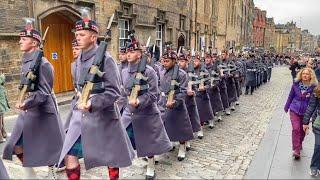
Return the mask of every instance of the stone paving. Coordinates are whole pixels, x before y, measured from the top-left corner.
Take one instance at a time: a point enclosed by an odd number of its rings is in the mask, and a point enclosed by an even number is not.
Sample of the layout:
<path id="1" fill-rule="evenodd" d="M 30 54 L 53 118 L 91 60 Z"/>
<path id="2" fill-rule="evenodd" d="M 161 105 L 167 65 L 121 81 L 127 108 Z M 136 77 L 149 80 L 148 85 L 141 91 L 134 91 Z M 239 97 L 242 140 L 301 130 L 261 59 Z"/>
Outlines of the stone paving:
<path id="1" fill-rule="evenodd" d="M 282 108 L 284 102 L 280 102 L 280 96 L 289 91 L 288 87 L 292 83 L 290 73 L 287 67 L 276 67 L 273 71 L 271 82 L 266 84 L 261 87 L 252 95 L 241 96 L 240 103 L 235 112 L 230 116 L 224 116 L 222 122 L 217 123 L 215 129 L 204 128 L 205 137 L 201 140 L 197 139 L 191 142 L 192 149 L 188 152 L 185 160 L 181 162 L 177 161 L 177 150 L 170 152 L 159 157 L 159 163 L 156 167 L 157 179 L 243 179 L 250 164 L 268 127 L 270 119 L 277 108 Z M 135 159 L 131 167 L 121 169 L 121 178 L 126 179 L 144 179 L 145 169 L 147 163 L 141 159 Z M 97 168 L 86 171 L 83 168 L 81 178 L 86 179 L 107 179 L 107 168 Z M 11 178 L 23 178 L 22 168 L 16 158 L 14 162 L 4 161 Z M 39 178 L 45 178 L 47 171 L 47 167 L 36 168 Z M 58 173 L 59 178 L 66 178 L 65 173 Z M 84 168 L 83 162 L 81 167 Z"/>

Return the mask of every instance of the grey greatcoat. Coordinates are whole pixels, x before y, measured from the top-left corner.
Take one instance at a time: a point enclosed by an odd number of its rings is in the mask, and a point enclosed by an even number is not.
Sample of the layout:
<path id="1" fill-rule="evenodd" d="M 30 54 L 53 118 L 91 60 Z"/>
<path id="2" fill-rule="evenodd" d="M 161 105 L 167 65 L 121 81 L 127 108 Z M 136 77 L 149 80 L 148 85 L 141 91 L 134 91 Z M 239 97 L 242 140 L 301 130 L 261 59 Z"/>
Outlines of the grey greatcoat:
<path id="1" fill-rule="evenodd" d="M 185 101 L 189 116 L 193 131 L 193 132 L 197 132 L 201 130 L 200 118 L 196 101 L 195 96 L 188 96 L 187 94 Z M 182 69 L 186 72 L 188 70 L 186 69 Z M 189 80 L 189 75 L 188 77 L 188 82 Z M 196 93 L 196 90 L 195 91 Z"/>
<path id="2" fill-rule="evenodd" d="M 256 86 L 256 76 L 257 70 L 255 64 L 252 59 L 248 59 L 250 60 L 247 60 L 246 65 L 246 81 L 245 85 L 248 86 Z"/>
<path id="3" fill-rule="evenodd" d="M 224 110 L 228 108 L 229 108 L 230 105 L 229 104 L 228 95 L 226 81 L 226 74 L 225 72 L 223 76 L 221 76 L 221 79 L 218 85 L 218 86 L 220 90 L 220 94 Z M 224 66 L 220 60 L 217 60 L 215 64 L 217 64 L 218 68 L 220 66 Z"/>
<path id="4" fill-rule="evenodd" d="M 126 99 L 122 98 L 120 98 L 119 100 L 118 98 L 117 104 L 119 108 L 121 115 L 123 112 L 124 108 L 127 103 L 127 97 Z M 118 66 L 119 72 L 121 73 L 123 69 L 127 68 L 128 66 L 127 60 L 126 62 L 119 63 Z M 124 87 L 122 82 L 122 78 L 121 80 L 120 84 L 121 82 L 120 88 L 121 92 L 124 91 Z"/>
<path id="5" fill-rule="evenodd" d="M 3 156 L 4 159 L 11 160 L 14 153 L 14 148 L 21 136 L 23 141 L 22 145 L 24 157 L 23 166 L 30 167 L 49 166 L 57 163 L 59 158 L 63 142 L 64 134 L 61 121 L 57 110 L 54 97 L 52 93 L 54 78 L 53 66 L 43 57 L 39 70 L 39 77 L 38 90 L 32 92 L 28 98 L 24 101 L 25 105 L 25 110 L 20 112 L 19 116 L 13 129 L 12 134 L 7 143 L 4 149 Z M 22 73 L 21 77 L 27 73 L 32 62 L 35 61 L 34 55 L 36 51 L 24 54 L 22 60 Z"/>
<path id="6" fill-rule="evenodd" d="M 4 165 L 1 159 L 0 160 L 0 179 L 9 179 L 9 177 L 5 167 L 4 166 Z"/>
<path id="7" fill-rule="evenodd" d="M 234 76 L 233 74 L 229 74 L 226 79 L 226 81 L 228 96 L 229 104 L 233 102 L 237 101 L 237 92 L 235 82 Z M 224 63 L 224 65 L 235 65 L 233 61 L 229 60 L 226 60 Z"/>
<path id="8" fill-rule="evenodd" d="M 102 92 L 95 94 L 94 93 L 90 99 L 91 103 L 91 109 L 87 112 L 79 110 L 75 104 L 72 110 L 72 115 L 69 127 L 60 157 L 59 164 L 61 163 L 69 151 L 80 136 L 81 134 L 81 141 L 85 166 L 86 169 L 102 166 L 119 167 L 126 167 L 131 165 L 134 154 L 130 141 L 120 120 L 120 116 L 119 111 L 115 102 L 120 96 L 120 76 L 116 65 L 109 53 L 106 53 L 102 70 L 105 72 L 102 78 Z M 95 47 L 86 52 L 82 52 L 76 61 L 76 64 L 74 72 L 76 72 L 74 81 L 76 82 L 78 91 L 82 91 L 82 87 L 80 87 L 79 82 L 81 76 L 85 75 L 89 68 L 92 64 L 96 53 L 97 47 Z"/>
<path id="9" fill-rule="evenodd" d="M 220 81 L 215 81 L 208 90 L 208 92 L 212 108 L 214 114 L 215 113 L 216 113 L 224 110 L 222 101 L 220 93 L 220 90 L 219 85 L 218 87 Z M 215 64 L 211 64 L 206 66 L 207 70 L 209 71 L 211 77 L 212 76 L 213 76 L 213 71 L 220 74 L 220 69 L 218 68 L 216 62 Z"/>
<path id="10" fill-rule="evenodd" d="M 202 123 L 207 122 L 210 120 L 213 120 L 214 116 L 210 100 L 209 96 L 208 91 L 210 88 L 210 81 L 207 81 L 205 84 L 205 91 L 199 92 L 201 91 L 196 91 L 196 101 L 200 118 L 200 122 Z M 197 76 L 201 75 L 200 74 L 200 67 L 194 70 Z M 208 72 L 207 69 L 206 72 Z"/>
<path id="11" fill-rule="evenodd" d="M 144 76 L 148 78 L 147 83 L 149 87 L 147 90 L 143 90 L 138 96 L 139 104 L 137 108 L 135 108 L 127 103 L 124 107 L 124 111 L 121 119 L 123 123 L 126 129 L 132 122 L 135 144 L 137 152 L 137 157 L 142 157 L 158 155 L 168 152 L 172 147 L 161 118 L 161 114 L 157 104 L 158 88 L 158 78 L 155 71 L 151 66 L 147 66 L 145 71 Z M 130 96 L 130 83 L 132 83 L 138 69 L 138 63 L 134 64 L 129 64 L 128 67 L 123 69 L 121 73 L 122 81 L 124 86 L 124 90 L 120 99 L 128 99 L 128 96 Z"/>
<path id="12" fill-rule="evenodd" d="M 166 108 L 166 104 L 168 95 L 170 88 L 171 80 L 173 72 L 173 68 L 168 70 L 164 69 L 160 72 L 160 87 L 161 95 L 159 103 L 162 114 L 162 118 L 168 135 L 171 141 L 188 141 L 193 139 L 193 131 L 189 116 L 185 102 L 186 95 L 187 89 L 187 75 L 183 70 L 179 69 L 179 72 L 177 80 L 179 84 L 180 82 L 179 88 L 176 92 L 174 99 L 176 102 L 173 108 Z"/>

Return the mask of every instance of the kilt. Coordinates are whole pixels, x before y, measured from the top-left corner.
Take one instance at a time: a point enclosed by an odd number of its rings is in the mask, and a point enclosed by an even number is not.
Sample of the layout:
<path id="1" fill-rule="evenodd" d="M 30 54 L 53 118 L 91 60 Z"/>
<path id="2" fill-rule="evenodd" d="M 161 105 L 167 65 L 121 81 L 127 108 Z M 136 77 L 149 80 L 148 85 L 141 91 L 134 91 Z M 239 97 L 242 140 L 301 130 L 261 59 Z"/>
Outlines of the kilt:
<path id="1" fill-rule="evenodd" d="M 135 140 L 134 137 L 134 133 L 132 123 L 130 123 L 130 124 L 126 129 L 126 131 L 130 140 L 131 143 L 134 150 L 136 150 Z"/>
<path id="2" fill-rule="evenodd" d="M 16 144 L 16 146 L 23 147 L 23 135 L 22 133 L 19 139 Z"/>
<path id="3" fill-rule="evenodd" d="M 67 154 L 70 155 L 80 158 L 83 158 L 83 154 L 81 140 L 81 135 L 74 144 Z"/>

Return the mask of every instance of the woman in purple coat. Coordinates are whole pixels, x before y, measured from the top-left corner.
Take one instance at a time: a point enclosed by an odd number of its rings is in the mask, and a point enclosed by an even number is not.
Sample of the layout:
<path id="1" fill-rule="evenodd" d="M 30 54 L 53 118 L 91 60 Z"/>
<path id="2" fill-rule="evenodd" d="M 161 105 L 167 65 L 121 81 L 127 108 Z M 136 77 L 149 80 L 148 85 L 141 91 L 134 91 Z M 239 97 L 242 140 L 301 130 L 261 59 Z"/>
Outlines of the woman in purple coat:
<path id="1" fill-rule="evenodd" d="M 290 116 L 292 127 L 292 137 L 293 155 L 296 159 L 300 159 L 300 152 L 305 135 L 305 133 L 303 130 L 303 117 L 306 111 L 310 97 L 314 89 L 317 85 L 317 80 L 315 74 L 313 70 L 309 68 L 305 68 L 299 72 L 291 88 L 291 90 L 284 108 L 285 112 L 288 112 L 290 109 Z"/>

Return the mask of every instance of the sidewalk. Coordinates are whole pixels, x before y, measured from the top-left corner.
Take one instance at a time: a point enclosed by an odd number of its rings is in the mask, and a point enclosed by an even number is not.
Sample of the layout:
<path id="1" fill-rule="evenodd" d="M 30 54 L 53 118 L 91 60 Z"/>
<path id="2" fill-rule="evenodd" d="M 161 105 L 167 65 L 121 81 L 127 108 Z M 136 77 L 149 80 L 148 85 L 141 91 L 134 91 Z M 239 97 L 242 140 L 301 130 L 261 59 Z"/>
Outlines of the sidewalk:
<path id="1" fill-rule="evenodd" d="M 289 117 L 289 115 L 284 112 L 283 107 L 288 96 L 288 92 L 287 93 L 282 94 L 281 100 L 282 104 L 280 103 L 272 118 L 268 129 L 261 143 L 255 156 L 250 165 L 246 174 L 245 179 L 313 179 L 309 174 L 309 168 L 313 152 L 314 144 L 314 136 L 311 131 L 308 136 L 306 136 L 301 153 L 301 159 L 297 161 L 293 159 L 292 155 L 291 144 L 291 123 Z"/>

